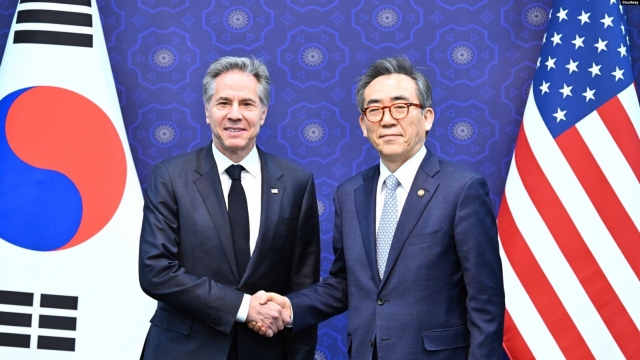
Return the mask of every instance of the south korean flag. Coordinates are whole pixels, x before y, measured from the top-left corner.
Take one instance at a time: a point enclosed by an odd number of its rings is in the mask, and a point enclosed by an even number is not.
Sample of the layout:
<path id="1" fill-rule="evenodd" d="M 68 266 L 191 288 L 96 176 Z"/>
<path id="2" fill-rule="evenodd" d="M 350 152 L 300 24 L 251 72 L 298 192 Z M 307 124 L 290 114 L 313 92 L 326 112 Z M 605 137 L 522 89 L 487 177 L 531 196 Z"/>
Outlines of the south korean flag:
<path id="1" fill-rule="evenodd" d="M 132 359 L 139 358 L 155 303 L 140 290 L 137 273 L 138 239 L 142 217 L 143 198 L 130 152 L 118 101 L 97 6 L 94 0 L 19 0 L 0 68 L 0 359 Z"/>

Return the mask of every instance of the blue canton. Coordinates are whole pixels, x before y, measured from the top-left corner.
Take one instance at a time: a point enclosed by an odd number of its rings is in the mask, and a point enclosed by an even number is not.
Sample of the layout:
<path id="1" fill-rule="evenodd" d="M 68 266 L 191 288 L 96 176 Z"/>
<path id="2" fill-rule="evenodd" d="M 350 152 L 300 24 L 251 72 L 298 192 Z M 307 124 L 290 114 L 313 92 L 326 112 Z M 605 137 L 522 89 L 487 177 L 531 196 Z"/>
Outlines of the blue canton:
<path id="1" fill-rule="evenodd" d="M 633 74 L 629 56 L 629 43 L 626 32 L 626 23 L 622 9 L 614 0 L 606 1 L 583 1 L 561 0 L 556 2 L 550 16 L 531 90 L 534 94 L 535 102 L 550 133 L 556 138 L 630 85 L 633 81 Z"/>

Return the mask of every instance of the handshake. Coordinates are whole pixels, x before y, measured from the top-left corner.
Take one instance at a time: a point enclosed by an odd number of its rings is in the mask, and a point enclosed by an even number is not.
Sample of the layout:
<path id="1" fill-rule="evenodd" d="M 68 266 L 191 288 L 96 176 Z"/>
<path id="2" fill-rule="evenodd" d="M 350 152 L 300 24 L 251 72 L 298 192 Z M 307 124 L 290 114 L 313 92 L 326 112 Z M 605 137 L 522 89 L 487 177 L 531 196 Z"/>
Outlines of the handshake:
<path id="1" fill-rule="evenodd" d="M 251 296 L 248 315 L 246 321 L 248 327 L 258 333 L 267 337 L 271 337 L 286 326 L 291 321 L 292 311 L 290 302 L 287 298 L 276 293 L 268 293 L 264 291 L 260 291 Z"/>

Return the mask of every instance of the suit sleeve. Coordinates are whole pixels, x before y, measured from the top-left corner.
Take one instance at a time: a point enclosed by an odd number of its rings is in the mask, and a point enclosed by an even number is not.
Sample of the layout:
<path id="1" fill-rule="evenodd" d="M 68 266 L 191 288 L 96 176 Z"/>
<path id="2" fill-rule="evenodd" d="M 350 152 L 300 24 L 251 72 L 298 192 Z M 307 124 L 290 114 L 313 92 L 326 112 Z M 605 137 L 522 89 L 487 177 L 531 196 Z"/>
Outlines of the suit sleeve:
<path id="1" fill-rule="evenodd" d="M 287 283 L 287 293 L 302 290 L 319 281 L 320 271 L 320 255 L 321 251 L 320 238 L 319 219 L 315 186 L 313 175 L 310 175 L 306 185 L 300 211 L 292 262 Z M 312 326 L 302 331 L 293 333 L 290 329 L 286 329 L 287 359 L 312 359 L 315 355 L 317 340 L 317 326 Z"/>
<path id="2" fill-rule="evenodd" d="M 294 321 L 293 325 L 294 331 L 300 331 L 310 326 L 313 326 L 336 315 L 340 314 L 347 310 L 348 306 L 347 273 L 343 244 L 342 221 L 342 214 L 337 190 L 334 199 L 335 212 L 334 219 L 333 244 L 334 259 L 328 276 L 318 283 L 302 291 L 288 295 L 294 311 Z"/>
<path id="3" fill-rule="evenodd" d="M 180 264 L 179 246 L 181 241 L 180 236 L 179 209 L 170 173 L 163 163 L 155 166 L 146 190 L 143 219 L 140 241 L 139 262 L 139 279 L 142 290 L 150 297 L 173 306 L 181 311 L 185 311 L 217 329 L 229 333 L 243 297 L 243 293 L 232 288 L 217 283 L 206 277 L 198 277 L 191 274 Z"/>
<path id="4" fill-rule="evenodd" d="M 466 305 L 468 313 L 468 327 L 470 331 L 470 344 L 469 359 L 502 359 L 502 347 L 505 304 L 501 262 L 499 250 L 496 221 L 492 208 L 487 183 L 482 177 L 475 176 L 466 183 L 457 205 L 454 227 L 454 233 L 467 293 Z"/>

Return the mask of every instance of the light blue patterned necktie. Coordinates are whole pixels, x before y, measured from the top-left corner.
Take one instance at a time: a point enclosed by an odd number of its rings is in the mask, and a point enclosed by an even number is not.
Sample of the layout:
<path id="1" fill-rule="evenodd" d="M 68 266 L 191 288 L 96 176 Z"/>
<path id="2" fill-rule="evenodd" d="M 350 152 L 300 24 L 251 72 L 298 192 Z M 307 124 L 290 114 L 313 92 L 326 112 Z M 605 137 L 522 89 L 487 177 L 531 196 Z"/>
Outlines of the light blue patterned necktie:
<path id="1" fill-rule="evenodd" d="M 396 190 L 400 184 L 397 178 L 392 173 L 385 179 L 386 189 L 383 207 L 378 228 L 376 246 L 377 262 L 380 279 L 382 279 L 384 272 L 390 248 L 398 220 L 398 206 Z"/>

